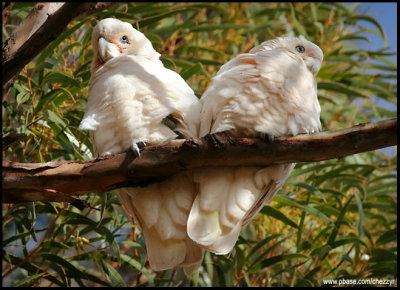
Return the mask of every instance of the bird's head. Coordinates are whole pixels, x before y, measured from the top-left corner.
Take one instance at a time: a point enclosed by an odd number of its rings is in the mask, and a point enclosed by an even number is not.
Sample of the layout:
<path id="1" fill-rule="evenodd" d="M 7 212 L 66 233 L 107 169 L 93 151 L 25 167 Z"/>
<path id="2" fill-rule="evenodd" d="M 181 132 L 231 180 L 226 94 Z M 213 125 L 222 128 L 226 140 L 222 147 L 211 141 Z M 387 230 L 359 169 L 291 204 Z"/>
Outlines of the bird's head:
<path id="1" fill-rule="evenodd" d="M 109 60 L 120 55 L 132 55 L 143 56 L 151 60 L 158 60 L 160 55 L 160 54 L 155 51 L 150 41 L 146 38 L 144 34 L 133 28 L 130 23 L 121 21 L 113 18 L 107 18 L 102 20 L 94 27 L 92 35 L 92 45 L 94 52 L 94 59 L 92 65 L 92 72 Z"/>
<path id="2" fill-rule="evenodd" d="M 311 42 L 305 39 L 301 34 L 299 37 L 279 37 L 275 39 L 266 41 L 250 50 L 250 53 L 254 53 L 258 51 L 273 49 L 286 49 L 302 58 L 307 67 L 313 75 L 317 74 L 321 66 L 323 58 L 323 52 L 318 46 Z"/>

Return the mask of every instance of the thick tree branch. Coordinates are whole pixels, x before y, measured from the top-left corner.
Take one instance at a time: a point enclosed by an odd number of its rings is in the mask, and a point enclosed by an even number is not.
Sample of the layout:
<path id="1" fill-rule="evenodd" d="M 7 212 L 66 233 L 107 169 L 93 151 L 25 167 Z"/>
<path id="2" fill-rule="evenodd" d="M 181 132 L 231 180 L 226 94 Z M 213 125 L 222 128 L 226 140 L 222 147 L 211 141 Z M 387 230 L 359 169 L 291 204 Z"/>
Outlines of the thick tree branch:
<path id="1" fill-rule="evenodd" d="M 80 18 L 82 18 L 95 13 L 103 10 L 110 7 L 115 4 L 117 3 L 115 2 L 90 2 L 85 4 L 87 5 L 85 8 L 85 9 L 79 11 L 79 12 L 75 18 L 75 19 Z"/>
<path id="2" fill-rule="evenodd" d="M 12 48 L 13 42 L 15 45 L 15 40 L 9 39 L 6 42 L 2 52 L 3 60 L 3 86 L 16 75 L 17 75 L 24 66 L 28 63 L 41 51 L 50 43 L 58 37 L 65 29 L 70 21 L 71 21 L 75 18 L 88 15 L 104 9 L 114 4 L 111 2 L 91 2 L 87 3 L 75 2 L 71 2 L 63 5 L 52 14 L 49 14 L 45 22 L 20 46 L 18 50 L 14 52 Z M 40 21 L 41 17 L 37 17 L 33 15 L 30 19 Z"/>
<path id="3" fill-rule="evenodd" d="M 45 22 L 49 15 L 53 14 L 65 3 L 61 2 L 52 3 L 50 2 L 38 2 L 33 8 L 25 19 L 19 25 L 12 33 L 10 37 L 6 41 L 4 46 L 3 51 L 9 55 L 13 54 L 20 48 L 22 44 L 26 42 L 35 31 Z"/>
<path id="4" fill-rule="evenodd" d="M 3 29 L 6 23 L 10 12 L 15 3 L 11 2 L 5 2 L 2 10 L 2 25 Z"/>
<path id="5" fill-rule="evenodd" d="M 90 192 L 102 192 L 125 186 L 142 186 L 162 179 L 186 169 L 193 169 L 210 166 L 265 166 L 276 164 L 294 162 L 305 162 L 326 160 L 396 145 L 397 141 L 397 118 L 376 123 L 361 124 L 347 129 L 287 137 L 278 138 L 273 141 L 244 138 L 231 138 L 225 134 L 208 135 L 204 137 L 186 140 L 176 140 L 168 145 L 147 147 L 141 151 L 141 158 L 136 158 L 131 151 L 108 157 L 100 158 L 90 161 L 63 161 L 32 164 L 16 163 L 8 161 L 3 161 L 3 202 L 41 201 L 73 201 L 72 195 Z"/>

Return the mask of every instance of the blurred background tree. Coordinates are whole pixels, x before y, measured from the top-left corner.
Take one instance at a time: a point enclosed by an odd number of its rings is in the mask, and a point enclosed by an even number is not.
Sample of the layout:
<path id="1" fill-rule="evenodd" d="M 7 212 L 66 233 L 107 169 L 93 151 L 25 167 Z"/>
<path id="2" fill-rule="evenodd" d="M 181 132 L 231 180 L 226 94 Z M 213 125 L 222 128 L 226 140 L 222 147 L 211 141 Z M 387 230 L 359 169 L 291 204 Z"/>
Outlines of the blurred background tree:
<path id="1" fill-rule="evenodd" d="M 324 279 L 397 279 L 397 152 L 393 148 L 374 151 L 322 162 L 298 164 L 283 188 L 244 231 L 231 254 L 222 257 L 206 252 L 202 268 L 185 278 L 182 270 L 155 272 L 148 266 L 143 237 L 131 218 L 126 216 L 114 192 L 82 195 L 95 209 L 80 210 L 66 203 L 40 202 L 3 205 L 3 286 L 140 286 L 322 286 Z M 321 47 L 325 56 L 322 68 L 317 77 L 323 130 L 337 130 L 360 123 L 377 121 L 397 116 L 397 65 L 388 58 L 397 54 L 386 49 L 366 50 L 364 32 L 375 34 L 386 44 L 386 38 L 380 23 L 372 16 L 355 12 L 359 4 L 346 5 L 335 3 L 163 3 L 118 3 L 106 10 L 72 21 L 64 32 L 21 71 L 2 106 L 3 135 L 12 132 L 26 134 L 27 138 L 17 142 L 3 150 L 3 159 L 19 162 L 45 162 L 58 159 L 73 160 L 88 160 L 93 158 L 87 132 L 77 130 L 87 102 L 90 63 L 93 55 L 90 41 L 93 27 L 103 18 L 114 17 L 131 23 L 151 40 L 165 66 L 178 72 L 200 96 L 222 64 L 266 40 L 282 36 L 301 34 Z M 10 34 L 27 16 L 35 3 L 14 3 L 3 29 L 3 44 Z M 362 22 L 372 24 L 374 29 L 363 27 Z"/>

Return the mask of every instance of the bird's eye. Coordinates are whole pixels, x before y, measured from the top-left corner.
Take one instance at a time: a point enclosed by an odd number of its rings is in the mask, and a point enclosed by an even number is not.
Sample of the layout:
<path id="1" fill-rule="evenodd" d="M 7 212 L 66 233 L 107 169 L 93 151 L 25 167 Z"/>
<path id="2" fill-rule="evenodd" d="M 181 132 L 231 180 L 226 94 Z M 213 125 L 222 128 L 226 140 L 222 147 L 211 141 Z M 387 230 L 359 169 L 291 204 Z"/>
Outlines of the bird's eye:
<path id="1" fill-rule="evenodd" d="M 298 51 L 300 53 L 304 53 L 305 51 L 305 50 L 304 46 L 299 46 L 301 45 L 297 46 L 296 45 L 296 49 L 295 47 L 296 51 Z"/>
<path id="2" fill-rule="evenodd" d="M 127 36 L 123 35 L 120 39 L 120 42 L 123 44 L 128 44 L 128 40 Z"/>

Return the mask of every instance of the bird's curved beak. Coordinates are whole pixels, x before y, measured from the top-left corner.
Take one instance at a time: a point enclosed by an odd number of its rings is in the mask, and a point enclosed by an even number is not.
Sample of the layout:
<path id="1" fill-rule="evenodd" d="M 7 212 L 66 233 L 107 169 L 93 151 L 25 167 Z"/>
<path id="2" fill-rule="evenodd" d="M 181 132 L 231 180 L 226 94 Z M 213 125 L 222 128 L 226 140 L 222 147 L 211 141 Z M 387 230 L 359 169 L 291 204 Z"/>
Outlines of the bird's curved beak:
<path id="1" fill-rule="evenodd" d="M 106 54 L 107 46 L 108 42 L 102 37 L 100 37 L 98 41 L 98 49 L 100 58 L 105 62 L 106 60 Z"/>
<path id="2" fill-rule="evenodd" d="M 304 57 L 303 60 L 308 68 L 312 73 L 315 77 L 316 75 L 320 69 L 321 64 L 315 58 L 309 57 Z"/>
<path id="3" fill-rule="evenodd" d="M 107 40 L 102 37 L 100 37 L 98 41 L 98 47 L 99 55 L 102 61 L 105 62 L 110 59 L 120 54 L 119 51 L 118 47 L 116 47 L 116 45 L 107 41 Z"/>

